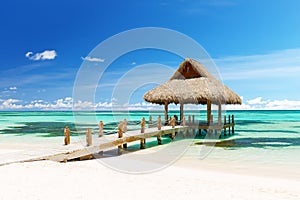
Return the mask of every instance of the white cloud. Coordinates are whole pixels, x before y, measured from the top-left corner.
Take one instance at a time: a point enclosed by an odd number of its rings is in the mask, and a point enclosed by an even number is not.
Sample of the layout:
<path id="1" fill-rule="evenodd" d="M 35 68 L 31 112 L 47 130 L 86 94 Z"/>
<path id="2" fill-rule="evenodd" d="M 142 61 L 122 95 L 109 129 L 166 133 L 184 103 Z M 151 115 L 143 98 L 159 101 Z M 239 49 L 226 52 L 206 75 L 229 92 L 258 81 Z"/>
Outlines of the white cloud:
<path id="1" fill-rule="evenodd" d="M 156 110 L 163 110 L 163 106 L 158 105 L 145 102 L 132 103 L 120 105 L 116 103 L 115 98 L 110 102 L 98 102 L 94 103 L 89 101 L 81 101 L 79 100 L 75 102 L 72 97 L 64 97 L 56 100 L 50 103 L 40 99 L 25 103 L 21 100 L 15 99 L 0 99 L 0 110 L 22 110 L 26 109 L 37 110 L 94 110 Z M 264 100 L 261 96 L 247 101 L 241 105 L 228 105 L 224 106 L 224 110 L 300 110 L 300 100 L 289 100 L 285 99 L 281 100 Z M 207 108 L 204 106 L 200 106 L 188 104 L 184 106 L 185 110 L 194 110 L 198 109 L 203 110 Z M 169 106 L 169 110 L 178 110 L 180 106 L 172 104 Z"/>
<path id="2" fill-rule="evenodd" d="M 82 60 L 92 62 L 103 62 L 106 60 L 104 59 L 95 57 L 85 56 L 87 57 L 82 57 L 81 56 Z"/>
<path id="3" fill-rule="evenodd" d="M 257 97 L 257 98 L 250 100 L 247 101 L 248 104 L 252 105 L 259 104 L 259 105 L 267 103 L 265 102 L 267 101 L 262 101 L 262 97 Z"/>
<path id="4" fill-rule="evenodd" d="M 34 61 L 43 60 L 52 60 L 56 58 L 57 54 L 55 50 L 45 50 L 44 52 L 33 54 L 33 52 L 28 52 L 25 54 L 25 58 L 26 57 L 30 60 L 36 60 Z"/>
<path id="5" fill-rule="evenodd" d="M 34 53 L 32 52 L 27 52 L 25 55 L 25 57 L 30 58 L 28 57 L 32 57 L 30 56 Z"/>
<path id="6" fill-rule="evenodd" d="M 12 98 L 5 100 L 0 101 L 3 102 L 0 105 L 0 109 L 4 110 L 9 109 L 22 109 L 23 107 L 23 105 L 17 103 L 19 103 L 22 101 L 17 99 L 10 99 Z"/>
<path id="7" fill-rule="evenodd" d="M 262 97 L 258 97 L 247 101 L 241 105 L 226 105 L 225 109 L 226 108 L 228 110 L 300 110 L 300 102 L 299 100 L 295 100 L 295 101 L 285 99 L 281 100 L 263 100 Z"/>
<path id="8" fill-rule="evenodd" d="M 9 87 L 9 91 L 10 90 L 14 91 L 17 90 L 17 87 L 13 86 L 14 87 Z"/>

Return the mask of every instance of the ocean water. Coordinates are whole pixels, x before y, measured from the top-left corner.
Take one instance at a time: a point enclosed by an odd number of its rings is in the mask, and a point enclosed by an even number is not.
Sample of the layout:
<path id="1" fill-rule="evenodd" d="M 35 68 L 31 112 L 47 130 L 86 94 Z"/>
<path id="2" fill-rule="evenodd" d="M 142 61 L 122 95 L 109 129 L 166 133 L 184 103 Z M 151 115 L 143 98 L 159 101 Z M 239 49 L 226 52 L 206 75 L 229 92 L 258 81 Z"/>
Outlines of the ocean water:
<path id="1" fill-rule="evenodd" d="M 224 160 L 234 162 L 255 162 L 272 166 L 273 165 L 293 166 L 296 168 L 300 167 L 300 111 L 226 111 L 226 115 L 234 115 L 236 124 L 235 129 L 235 135 L 230 137 L 225 138 L 224 142 L 217 144 L 212 152 L 207 159 Z M 163 112 L 145 111 L 117 112 L 104 111 L 102 112 L 79 112 L 75 113 L 69 112 L 0 112 L 0 145 L 6 142 L 25 143 L 36 142 L 47 143 L 50 141 L 62 141 L 63 135 L 63 130 L 66 125 L 70 126 L 72 138 L 85 133 L 85 128 L 89 127 L 96 131 L 98 121 L 102 120 L 104 123 L 105 134 L 110 134 L 116 132 L 117 121 L 127 118 L 129 130 L 138 129 L 140 121 L 142 117 L 149 118 L 149 115 L 153 116 L 153 120 L 156 120 L 158 115 L 163 116 Z M 186 111 L 184 115 L 195 115 L 195 120 L 204 120 L 206 117 L 206 111 Z M 176 111 L 170 111 L 168 115 L 180 114 Z M 197 144 L 192 146 L 197 149 Z"/>

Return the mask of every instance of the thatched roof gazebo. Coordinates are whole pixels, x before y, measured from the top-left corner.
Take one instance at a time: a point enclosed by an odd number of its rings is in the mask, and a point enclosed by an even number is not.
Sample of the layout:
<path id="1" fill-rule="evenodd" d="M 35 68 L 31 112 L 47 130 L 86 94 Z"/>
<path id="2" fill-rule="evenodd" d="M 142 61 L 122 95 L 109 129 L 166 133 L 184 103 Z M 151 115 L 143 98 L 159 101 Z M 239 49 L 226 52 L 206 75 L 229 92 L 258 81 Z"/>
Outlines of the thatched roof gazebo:
<path id="1" fill-rule="evenodd" d="M 171 103 L 180 104 L 180 119 L 182 122 L 183 114 L 183 104 L 198 104 L 207 105 L 207 119 L 208 123 L 210 122 L 211 112 L 211 104 L 215 104 L 219 106 L 219 114 L 218 116 L 220 121 L 221 115 L 221 104 L 241 104 L 242 102 L 241 98 L 235 93 L 211 75 L 205 68 L 202 64 L 190 58 L 187 58 L 182 62 L 177 70 L 174 74 L 168 81 L 149 91 L 144 94 L 144 99 L 145 101 L 162 105 L 165 105 L 165 122 L 169 121 L 168 120 L 168 105 Z"/>

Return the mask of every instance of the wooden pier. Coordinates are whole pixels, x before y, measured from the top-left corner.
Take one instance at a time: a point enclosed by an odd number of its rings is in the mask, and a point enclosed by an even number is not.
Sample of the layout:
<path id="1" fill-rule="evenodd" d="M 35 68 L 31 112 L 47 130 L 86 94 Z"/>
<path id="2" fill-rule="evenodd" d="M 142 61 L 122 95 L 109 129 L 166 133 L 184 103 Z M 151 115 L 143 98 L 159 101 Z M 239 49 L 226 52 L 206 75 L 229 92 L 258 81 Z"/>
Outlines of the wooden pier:
<path id="1" fill-rule="evenodd" d="M 154 126 L 151 116 L 148 122 L 148 128 L 146 128 L 146 122 L 144 117 L 141 122 L 141 130 L 135 130 L 127 131 L 127 121 L 125 120 L 119 123 L 118 128 L 118 133 L 107 135 L 103 135 L 103 122 L 99 122 L 99 134 L 94 133 L 92 136 L 92 129 L 88 128 L 86 131 L 86 143 L 82 142 L 70 143 L 70 131 L 67 126 L 64 130 L 64 137 L 65 145 L 59 145 L 49 148 L 39 150 L 21 155 L 14 156 L 5 158 L 0 160 L 0 166 L 3 165 L 12 163 L 45 160 L 49 160 L 61 162 L 67 162 L 68 160 L 79 159 L 88 159 L 93 157 L 92 155 L 116 148 L 118 153 L 121 154 L 124 148 L 125 150 L 129 144 L 133 142 L 140 142 L 140 148 L 143 149 L 146 147 L 146 140 L 149 138 L 156 137 L 158 145 L 162 145 L 162 136 L 168 135 L 173 141 L 178 134 L 184 138 L 194 139 L 198 129 L 198 134 L 202 135 L 201 129 L 206 134 L 210 134 L 212 139 L 217 139 L 222 136 L 222 129 L 224 137 L 234 133 L 234 115 L 228 117 L 228 121 L 226 121 L 226 116 L 223 123 L 214 123 L 212 120 L 210 123 L 202 124 L 194 120 L 194 117 L 188 117 L 188 122 L 185 122 L 185 117 L 180 125 L 176 125 L 175 118 L 172 118 L 169 125 L 165 126 L 161 126 L 160 116 Z"/>

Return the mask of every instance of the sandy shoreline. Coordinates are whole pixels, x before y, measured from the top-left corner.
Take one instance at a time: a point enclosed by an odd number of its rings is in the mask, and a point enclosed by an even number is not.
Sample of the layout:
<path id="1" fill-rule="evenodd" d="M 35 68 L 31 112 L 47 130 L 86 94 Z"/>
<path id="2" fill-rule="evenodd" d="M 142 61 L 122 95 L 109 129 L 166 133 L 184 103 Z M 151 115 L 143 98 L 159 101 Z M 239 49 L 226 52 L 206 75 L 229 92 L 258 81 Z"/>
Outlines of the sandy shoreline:
<path id="1" fill-rule="evenodd" d="M 293 171 L 282 170 L 278 167 L 272 170 L 267 167 L 264 168 L 246 164 L 237 165 L 229 161 L 225 162 L 207 159 L 201 160 L 195 157 L 185 155 L 172 165 L 163 169 L 153 173 L 136 175 L 123 173 L 113 170 L 101 164 L 101 160 L 97 159 L 77 162 L 59 163 L 48 161 L 43 161 L 13 164 L 0 167 L 0 182 L 1 192 L 0 199 L 92 199 L 96 198 L 119 199 L 221 199 L 300 199 L 300 176 Z M 131 159 L 130 154 L 121 155 L 122 160 Z M 153 148 L 145 149 L 142 153 L 153 150 Z M 108 157 L 107 159 L 117 159 L 114 157 Z M 141 153 L 141 150 L 135 153 Z"/>

